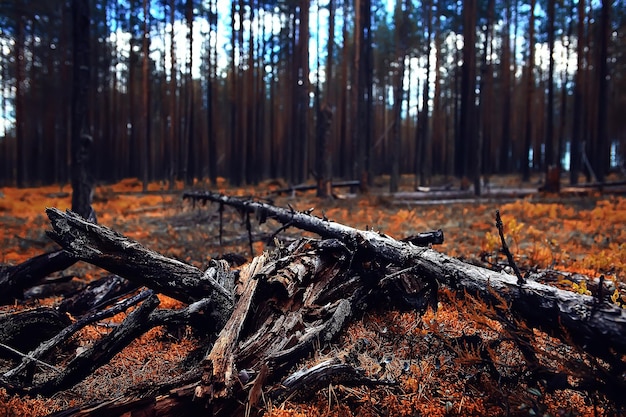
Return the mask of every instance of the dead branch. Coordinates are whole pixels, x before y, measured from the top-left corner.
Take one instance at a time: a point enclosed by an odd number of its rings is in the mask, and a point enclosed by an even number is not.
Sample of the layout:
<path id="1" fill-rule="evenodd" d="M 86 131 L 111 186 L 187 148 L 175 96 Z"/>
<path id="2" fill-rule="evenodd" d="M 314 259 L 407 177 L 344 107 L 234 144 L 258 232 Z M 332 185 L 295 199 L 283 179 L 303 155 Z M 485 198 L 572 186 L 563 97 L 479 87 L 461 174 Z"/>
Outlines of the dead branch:
<path id="1" fill-rule="evenodd" d="M 22 363 L 13 369 L 6 372 L 3 377 L 9 379 L 14 378 L 24 372 L 27 366 L 32 361 L 42 357 L 60 344 L 67 340 L 78 331 L 88 325 L 115 315 L 142 301 L 154 293 L 150 290 L 146 290 L 133 297 L 124 300 L 120 302 L 113 307 L 82 318 L 63 329 L 53 337 L 47 341 L 42 343 L 34 350 L 28 353 L 27 357 L 23 359 Z"/>
<path id="2" fill-rule="evenodd" d="M 232 295 L 224 286 L 223 283 L 235 281 L 233 273 L 217 265 L 210 268 L 205 273 L 190 265 L 164 256 L 154 251 L 145 248 L 137 242 L 122 235 L 106 227 L 89 222 L 70 211 L 65 212 L 50 207 L 46 211 L 54 229 L 48 232 L 49 236 L 77 258 L 100 267 L 125 278 L 187 303 L 193 302 L 206 297 L 212 300 L 215 311 L 213 315 L 219 330 L 228 319 L 234 305 Z"/>
<path id="3" fill-rule="evenodd" d="M 612 360 L 614 350 L 620 352 L 626 351 L 626 310 L 609 303 L 598 303 L 594 297 L 578 294 L 535 282 L 529 281 L 520 287 L 515 276 L 478 267 L 447 256 L 432 249 L 401 242 L 377 232 L 359 230 L 305 213 L 276 207 L 268 204 L 235 198 L 209 192 L 184 193 L 184 198 L 206 202 L 210 201 L 234 207 L 241 211 L 256 213 L 259 217 L 276 219 L 280 223 L 318 234 L 323 238 L 337 238 L 353 251 L 362 251 L 384 262 L 404 267 L 412 267 L 417 274 L 437 281 L 454 289 L 465 290 L 478 295 L 487 302 L 500 303 L 499 298 L 510 304 L 510 308 L 533 325 L 562 338 L 570 338 L 591 354 Z"/>
<path id="4" fill-rule="evenodd" d="M 66 269 L 77 261 L 70 253 L 61 250 L 45 253 L 30 259 L 16 266 L 10 266 L 0 270 L 0 304 L 12 303 L 14 299 L 19 299 L 23 298 L 23 291 L 33 286 L 40 280 L 54 272 Z"/>

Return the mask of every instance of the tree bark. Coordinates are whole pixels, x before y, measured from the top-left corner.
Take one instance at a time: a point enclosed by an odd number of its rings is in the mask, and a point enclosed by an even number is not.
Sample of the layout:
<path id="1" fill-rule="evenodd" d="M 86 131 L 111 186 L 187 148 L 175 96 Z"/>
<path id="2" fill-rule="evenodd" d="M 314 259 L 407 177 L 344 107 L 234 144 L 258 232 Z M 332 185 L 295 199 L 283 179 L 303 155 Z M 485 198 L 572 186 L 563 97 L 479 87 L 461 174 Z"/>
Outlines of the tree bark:
<path id="1" fill-rule="evenodd" d="M 212 300 L 213 316 L 219 330 L 228 319 L 233 307 L 232 295 L 227 289 L 235 279 L 232 273 L 219 264 L 208 269 L 205 273 L 190 265 L 163 256 L 142 246 L 137 242 L 123 236 L 108 228 L 88 222 L 71 211 L 65 212 L 50 207 L 47 211 L 53 230 L 48 233 L 50 237 L 79 259 L 93 264 L 130 280 L 149 287 L 173 298 L 189 303 L 208 297 Z"/>
<path id="2" fill-rule="evenodd" d="M 17 299 L 22 299 L 24 290 L 33 286 L 40 280 L 44 278 L 53 272 L 64 270 L 75 263 L 77 259 L 67 252 L 62 250 L 52 251 L 30 259 L 16 266 L 10 266 L 0 270 L 0 304 L 10 303 Z"/>
<path id="3" fill-rule="evenodd" d="M 204 201 L 210 201 L 234 207 L 241 211 L 254 213 L 262 218 L 273 218 L 281 223 L 315 233 L 325 239 L 338 239 L 353 251 L 365 251 L 368 255 L 403 268 L 410 268 L 413 272 L 429 278 L 456 290 L 466 290 L 489 302 L 497 303 L 504 299 L 516 313 L 528 320 L 530 324 L 559 337 L 569 337 L 591 354 L 612 359 L 611 349 L 626 351 L 626 311 L 613 304 L 609 304 L 590 296 L 581 295 L 529 280 L 522 286 L 518 285 L 515 276 L 471 265 L 428 248 L 414 246 L 372 231 L 363 231 L 303 213 L 276 207 L 267 204 L 234 198 L 209 192 L 184 193 L 185 198 Z"/>

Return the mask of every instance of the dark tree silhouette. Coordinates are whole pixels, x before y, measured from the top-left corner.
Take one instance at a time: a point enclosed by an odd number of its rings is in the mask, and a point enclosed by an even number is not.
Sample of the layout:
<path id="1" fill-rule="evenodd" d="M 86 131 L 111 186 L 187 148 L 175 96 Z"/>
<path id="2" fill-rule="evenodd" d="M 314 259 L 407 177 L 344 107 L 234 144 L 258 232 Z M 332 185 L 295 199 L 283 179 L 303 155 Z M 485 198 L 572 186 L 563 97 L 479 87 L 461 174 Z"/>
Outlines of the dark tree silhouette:
<path id="1" fill-rule="evenodd" d="M 88 89 L 90 82 L 89 36 L 90 32 L 90 9 L 88 0 L 72 0 L 73 20 L 73 57 L 74 61 L 73 68 L 72 99 L 72 167 L 71 171 L 72 183 L 72 210 L 87 219 L 92 216 L 91 199 L 93 184 L 93 178 L 90 171 L 93 140 L 88 129 L 87 113 L 88 109 Z"/>

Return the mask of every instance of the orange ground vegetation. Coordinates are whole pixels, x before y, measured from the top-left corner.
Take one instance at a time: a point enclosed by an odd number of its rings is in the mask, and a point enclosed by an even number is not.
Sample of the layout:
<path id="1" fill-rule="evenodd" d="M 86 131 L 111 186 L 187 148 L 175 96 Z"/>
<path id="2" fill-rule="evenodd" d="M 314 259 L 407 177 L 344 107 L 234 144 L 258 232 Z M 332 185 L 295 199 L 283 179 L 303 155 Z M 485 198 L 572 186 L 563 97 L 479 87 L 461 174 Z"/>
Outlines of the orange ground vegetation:
<path id="1" fill-rule="evenodd" d="M 542 366 L 566 374 L 569 381 L 583 380 L 603 366 L 576 348 L 553 339 L 510 316 L 505 305 L 488 306 L 477 300 L 441 290 L 438 309 L 420 316 L 411 312 L 376 311 L 351 324 L 340 340 L 332 346 L 321 347 L 302 367 L 333 355 L 357 362 L 369 376 L 397 381 L 395 385 L 370 387 L 329 386 L 307 397 L 294 397 L 281 404 L 265 404 L 267 416 L 472 415 L 608 415 L 616 410 L 601 394 L 571 389 L 549 389 L 549 382 L 538 382 L 527 376 L 532 372 L 524 358 L 523 343 L 531 344 Z M 501 212 L 510 249 L 523 270 L 547 269 L 564 272 L 552 284 L 584 294 L 599 275 L 614 283 L 613 303 L 626 306 L 626 228 L 626 198 L 593 194 L 580 197 L 536 196 L 512 202 L 485 202 L 466 204 L 397 205 L 385 194 L 375 193 L 361 197 L 320 201 L 311 193 L 274 197 L 275 204 L 305 210 L 315 206 L 314 214 L 358 228 L 378 230 L 397 239 L 430 229 L 443 229 L 446 241 L 437 250 L 475 263 L 492 264 L 503 260 L 494 218 L 496 208 Z M 180 199 L 182 183 L 170 191 L 165 184 L 150 184 L 148 194 L 141 193 L 141 182 L 132 179 L 97 187 L 93 204 L 100 222 L 168 256 L 203 268 L 211 258 L 231 251 L 250 256 L 243 223 L 237 213 L 226 215 L 221 246 L 217 233 L 218 207 L 194 207 Z M 186 354 L 199 347 L 200 339 L 190 328 L 172 335 L 168 329 L 154 328 L 79 385 L 51 399 L 10 396 L 0 389 L 0 416 L 40 416 L 52 411 L 118 395 L 140 384 L 160 381 L 181 373 Z M 26 189 L 0 188 L 0 263 L 15 265 L 56 246 L 44 235 L 49 226 L 43 210 L 47 207 L 68 208 L 71 204 L 69 190 L 54 186 Z M 108 332 L 106 324 L 123 320 L 123 313 L 100 324 L 86 328 L 74 338 L 78 350 Z M 216 188 L 231 195 L 262 197 L 273 186 L 269 183 L 247 188 L 231 188 L 221 179 Z M 105 272 L 79 262 L 68 271 L 85 284 Z M 53 305 L 60 300 L 53 298 L 0 307 L 0 313 L 37 305 Z M 162 296 L 160 308 L 180 308 L 182 303 Z M 255 227 L 255 231 L 273 231 L 279 226 L 270 223 Z M 302 232 L 288 229 L 282 236 L 300 236 Z M 262 242 L 253 244 L 256 253 L 263 250 Z"/>

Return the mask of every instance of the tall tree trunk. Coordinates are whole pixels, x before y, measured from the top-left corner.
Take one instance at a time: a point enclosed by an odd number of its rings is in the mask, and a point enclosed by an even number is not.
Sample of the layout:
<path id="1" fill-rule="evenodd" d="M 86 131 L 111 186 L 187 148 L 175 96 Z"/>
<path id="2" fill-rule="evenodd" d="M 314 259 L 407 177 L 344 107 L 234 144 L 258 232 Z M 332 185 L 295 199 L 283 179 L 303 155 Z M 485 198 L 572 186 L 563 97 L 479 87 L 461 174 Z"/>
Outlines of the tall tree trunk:
<path id="1" fill-rule="evenodd" d="M 88 0 L 73 0 L 72 6 L 73 16 L 73 71 L 72 96 L 72 210 L 86 219 L 92 216 L 91 199 L 93 180 L 90 170 L 91 164 L 91 150 L 93 139 L 89 131 L 87 116 L 88 112 L 88 93 L 90 73 L 89 47 L 90 31 L 90 12 Z"/>
<path id="2" fill-rule="evenodd" d="M 354 0 L 354 12 L 355 14 L 353 40 L 353 55 L 352 72 L 350 109 L 351 119 L 357 121 L 356 125 L 352 128 L 352 153 L 353 157 L 352 166 L 352 178 L 358 178 L 361 170 L 359 155 L 360 138 L 359 137 L 359 125 L 362 121 L 358 120 L 359 115 L 358 111 L 359 105 L 359 80 L 361 60 L 361 46 L 363 29 L 362 25 L 361 2 L 364 0 Z"/>
<path id="3" fill-rule="evenodd" d="M 568 134 L 567 124 L 568 120 L 568 98 L 569 92 L 568 88 L 570 52 L 570 46 L 573 29 L 573 20 L 568 18 L 564 13 L 562 23 L 563 27 L 567 26 L 567 32 L 562 35 L 562 43 L 565 49 L 565 69 L 562 74 L 561 89 L 560 123 L 558 141 L 558 152 L 557 161 L 558 171 L 562 173 L 562 165 L 565 154 L 565 146 Z M 569 23 L 566 26 L 565 22 L 567 19 Z M 571 6 L 573 8 L 573 0 Z"/>
<path id="4" fill-rule="evenodd" d="M 471 0 L 463 2 L 463 60 L 461 86 L 461 97 L 460 130 L 461 140 L 458 142 L 464 146 L 461 150 L 463 159 L 463 175 L 466 175 L 474 179 L 474 191 L 476 195 L 480 195 L 480 162 L 481 151 L 476 133 L 476 107 L 475 103 L 476 73 L 476 53 L 475 49 L 476 37 L 476 22 L 477 4 L 476 0 Z"/>
<path id="5" fill-rule="evenodd" d="M 143 0 L 143 30 L 142 49 L 143 53 L 142 70 L 142 116 L 141 121 L 142 131 L 141 154 L 142 176 L 142 188 L 144 192 L 148 190 L 149 175 L 149 171 L 151 159 L 150 150 L 150 121 L 149 102 L 150 88 L 149 65 L 149 26 L 148 18 L 150 11 L 150 0 Z"/>
<path id="6" fill-rule="evenodd" d="M 244 103 L 246 122 L 246 128 L 245 132 L 246 140 L 246 154 L 245 175 L 246 183 L 250 184 L 254 184 L 258 182 L 257 162 L 260 155 L 255 154 L 255 146 L 257 141 L 261 140 L 261 135 L 255 132 L 256 122 L 256 108 L 258 104 L 256 100 L 256 85 L 257 81 L 256 70 L 256 66 L 254 60 L 255 28 L 250 28 L 248 35 L 247 68 L 245 74 Z M 249 10 L 250 14 L 248 18 L 250 22 L 259 21 L 255 17 L 255 0 L 249 0 L 250 4 Z"/>
<path id="7" fill-rule="evenodd" d="M 309 90 L 309 66 L 308 62 L 309 56 L 309 14 L 310 0 L 300 0 L 298 9 L 295 14 L 296 18 L 296 37 L 294 45 L 293 64 L 292 72 L 295 83 L 293 90 L 293 112 L 294 132 L 293 136 L 287 139 L 293 142 L 292 179 L 296 182 L 302 182 L 306 177 L 308 169 L 308 118 L 309 98 L 308 94 Z"/>
<path id="8" fill-rule="evenodd" d="M 526 183 L 530 178 L 530 163 L 529 156 L 533 134 L 533 121 L 532 112 L 534 96 L 534 78 L 533 73 L 534 65 L 535 33 L 534 29 L 535 21 L 535 0 L 531 0 L 530 4 L 529 25 L 529 44 L 528 59 L 526 71 L 526 87 L 525 136 L 522 159 L 521 157 L 522 169 L 522 180 Z M 534 153 L 540 150 L 534 149 Z"/>
<path id="9" fill-rule="evenodd" d="M 433 10 L 433 0 L 424 2 L 424 7 L 428 9 L 426 13 L 427 19 L 427 40 L 426 57 L 427 61 L 426 66 L 426 79 L 423 86 L 422 93 L 422 110 L 417 112 L 416 147 L 417 153 L 416 157 L 417 163 L 416 179 L 419 175 L 419 184 L 423 186 L 428 184 L 430 180 L 432 159 L 429 126 L 429 95 L 431 64 L 431 54 Z"/>
<path id="10" fill-rule="evenodd" d="M 394 79 L 393 112 L 393 120 L 391 152 L 391 161 L 390 192 L 397 192 L 399 188 L 401 170 L 400 165 L 402 129 L 401 128 L 401 120 L 402 104 L 404 97 L 404 88 L 403 83 L 404 79 L 406 47 L 404 41 L 406 28 L 402 0 L 396 0 L 396 5 L 394 17 L 395 25 L 395 43 L 397 66 Z"/>
<path id="11" fill-rule="evenodd" d="M 17 26 L 15 50 L 16 75 L 15 102 L 16 138 L 16 153 L 15 157 L 16 163 L 15 175 L 17 186 L 22 187 L 26 186 L 27 180 L 27 172 L 26 149 L 28 148 L 26 143 L 26 136 L 24 131 L 26 115 L 25 112 L 25 97 L 26 77 L 25 30 L 26 16 L 18 16 Z M 20 7 L 22 2 L 17 3 Z"/>
<path id="12" fill-rule="evenodd" d="M 597 71 L 596 77 L 598 94 L 597 123 L 597 148 L 594 169 L 598 181 L 603 182 L 610 165 L 610 146 L 608 134 L 609 69 L 608 68 L 608 46 L 610 39 L 611 31 L 611 22 L 610 17 L 612 0 L 602 0 L 602 7 L 599 34 L 599 45 Z"/>
<path id="13" fill-rule="evenodd" d="M 445 129 L 445 116 L 443 113 L 441 83 L 441 72 L 439 67 L 442 60 L 442 54 L 441 49 L 442 37 L 440 33 L 440 25 L 441 7 L 438 1 L 435 1 L 437 12 L 435 16 L 434 36 L 435 48 L 435 61 L 433 66 L 435 69 L 433 108 L 432 121 L 432 138 L 431 142 L 433 146 L 433 164 L 432 169 L 434 173 L 448 175 L 447 163 L 448 159 L 448 151 Z"/>
<path id="14" fill-rule="evenodd" d="M 510 35 L 511 13 L 511 1 L 507 0 L 506 5 L 505 19 L 502 25 L 502 47 L 501 76 L 502 80 L 500 97 L 502 97 L 502 132 L 500 138 L 500 156 L 498 160 L 498 173 L 503 174 L 510 171 L 511 167 L 511 42 Z"/>
<path id="15" fill-rule="evenodd" d="M 185 15 L 188 33 L 187 35 L 188 47 L 186 83 L 186 99 L 185 122 L 185 140 L 187 145 L 186 160 L 186 183 L 189 185 L 193 184 L 194 179 L 196 175 L 196 157 L 194 135 L 194 87 L 192 70 L 193 66 L 193 27 L 194 17 L 193 0 L 186 0 L 185 11 Z"/>
<path id="16" fill-rule="evenodd" d="M 321 92 L 319 72 L 320 61 L 318 57 L 318 71 L 316 102 L 317 139 L 316 154 L 317 188 L 317 196 L 323 198 L 331 197 L 332 169 L 332 155 L 330 147 L 330 136 L 333 111 L 332 83 L 333 77 L 334 43 L 335 17 L 334 3 L 333 0 L 329 0 L 328 4 L 329 12 L 328 30 L 327 57 L 325 68 L 325 85 L 324 90 L 325 94 L 323 103 L 320 96 Z M 318 0 L 318 33 L 320 28 L 320 15 L 319 11 L 320 3 Z M 318 46 L 318 56 L 321 52 Z"/>
<path id="17" fill-rule="evenodd" d="M 494 108 L 493 103 L 494 99 L 493 88 L 493 66 L 491 57 L 493 54 L 493 24 L 495 12 L 495 0 L 489 0 L 487 10 L 487 19 L 485 28 L 481 69 L 479 96 L 480 94 L 479 103 L 478 116 L 480 120 L 480 125 L 481 132 L 478 133 L 479 146 L 482 150 L 481 159 L 482 165 L 481 169 L 483 174 L 490 174 L 493 170 L 493 163 L 496 156 L 493 147 L 494 117 L 493 119 Z"/>
<path id="18" fill-rule="evenodd" d="M 578 19 L 577 42 L 577 66 L 575 78 L 574 97 L 574 108 L 572 137 L 570 151 L 570 183 L 573 185 L 578 183 L 578 177 L 582 160 L 581 151 L 581 139 L 583 124 L 583 113 L 584 67 L 584 45 L 585 29 L 584 25 L 585 17 L 585 0 L 578 0 Z"/>
<path id="19" fill-rule="evenodd" d="M 217 185 L 217 144 L 216 142 L 217 130 L 215 126 L 214 111 L 214 91 L 214 84 L 217 79 L 217 42 L 210 42 L 209 51 L 209 73 L 207 79 L 207 89 L 206 93 L 207 107 L 208 154 L 208 171 L 209 179 L 212 185 Z M 211 0 L 209 10 L 210 36 L 218 37 L 218 15 L 217 0 Z"/>
<path id="20" fill-rule="evenodd" d="M 546 175 L 550 167 L 555 164 L 554 149 L 554 72 L 555 62 L 554 55 L 555 33 L 555 6 L 556 0 L 548 0 L 548 40 L 549 54 L 548 85 L 547 112 L 545 143 L 545 163 Z"/>
<path id="21" fill-rule="evenodd" d="M 179 132 L 179 121 L 177 111 L 177 78 L 176 55 L 175 33 L 174 29 L 175 19 L 175 0 L 170 0 L 169 8 L 170 40 L 170 60 L 169 103 L 169 138 L 166 139 L 168 146 L 169 161 L 168 172 L 168 180 L 169 189 L 172 190 L 175 186 L 176 175 L 177 171 Z"/>
<path id="22" fill-rule="evenodd" d="M 371 0 L 362 0 L 361 7 L 364 27 L 362 47 L 362 61 L 360 81 L 361 85 L 360 89 L 361 105 L 360 114 L 362 114 L 362 118 L 359 124 L 363 129 L 361 138 L 363 142 L 363 157 L 361 181 L 361 191 L 366 192 L 369 186 L 373 185 L 373 174 L 372 167 L 373 151 L 372 142 L 373 120 L 372 110 L 373 102 L 373 79 L 372 56 L 372 13 L 371 15 L 372 4 Z"/>
<path id="23" fill-rule="evenodd" d="M 350 168 L 351 160 L 348 156 L 349 152 L 350 135 L 351 124 L 347 122 L 349 121 L 348 113 L 349 109 L 348 96 L 348 87 L 350 84 L 348 71 L 349 55 L 349 49 L 348 30 L 346 26 L 346 21 L 344 20 L 342 28 L 342 41 L 341 76 L 340 123 L 340 144 L 339 157 L 340 174 L 343 178 L 353 173 Z M 343 12 L 345 16 L 348 13 L 347 2 L 344 2 Z"/>

